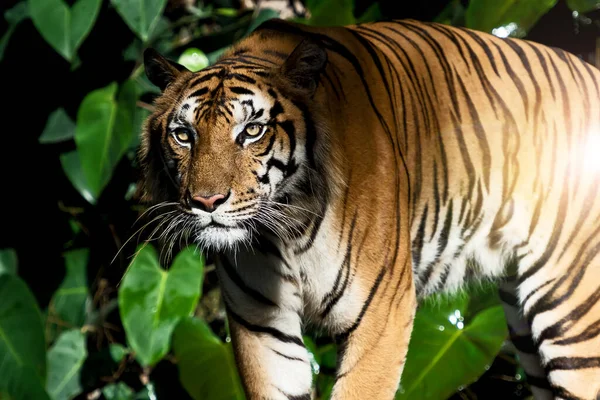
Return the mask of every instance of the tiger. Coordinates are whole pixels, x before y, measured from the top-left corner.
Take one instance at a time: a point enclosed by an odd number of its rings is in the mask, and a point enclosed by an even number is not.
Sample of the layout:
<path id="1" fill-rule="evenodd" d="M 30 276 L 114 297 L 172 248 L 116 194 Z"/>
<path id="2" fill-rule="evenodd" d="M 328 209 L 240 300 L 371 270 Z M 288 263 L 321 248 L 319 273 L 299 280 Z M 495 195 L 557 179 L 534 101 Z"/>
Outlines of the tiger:
<path id="1" fill-rule="evenodd" d="M 339 348 L 332 399 L 392 399 L 400 384 L 416 310 L 423 299 L 434 294 L 456 292 L 470 281 L 497 280 L 512 336 L 536 398 L 597 399 L 600 395 L 600 299 L 600 71 L 570 53 L 521 39 L 504 38 L 464 28 L 406 19 L 338 27 L 317 27 L 273 18 L 229 48 L 214 64 L 194 73 L 148 48 L 144 54 L 145 71 L 150 81 L 162 90 L 143 128 L 139 153 L 141 200 L 153 204 L 174 204 L 175 230 L 215 257 L 235 358 L 247 398 L 306 400 L 313 398 L 311 362 L 302 333 L 311 328 L 332 336 Z"/>

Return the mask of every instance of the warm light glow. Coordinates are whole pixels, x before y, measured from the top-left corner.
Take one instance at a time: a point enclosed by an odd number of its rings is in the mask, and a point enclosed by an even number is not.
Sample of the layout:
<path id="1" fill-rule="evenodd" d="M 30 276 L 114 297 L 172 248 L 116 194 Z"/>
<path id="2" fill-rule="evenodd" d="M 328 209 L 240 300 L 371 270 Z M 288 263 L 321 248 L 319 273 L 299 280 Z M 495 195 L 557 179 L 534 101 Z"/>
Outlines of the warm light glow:
<path id="1" fill-rule="evenodd" d="M 587 172 L 591 172 L 600 173 L 600 132 L 595 132 L 589 136 L 585 145 L 586 147 L 584 153 L 584 170 Z"/>

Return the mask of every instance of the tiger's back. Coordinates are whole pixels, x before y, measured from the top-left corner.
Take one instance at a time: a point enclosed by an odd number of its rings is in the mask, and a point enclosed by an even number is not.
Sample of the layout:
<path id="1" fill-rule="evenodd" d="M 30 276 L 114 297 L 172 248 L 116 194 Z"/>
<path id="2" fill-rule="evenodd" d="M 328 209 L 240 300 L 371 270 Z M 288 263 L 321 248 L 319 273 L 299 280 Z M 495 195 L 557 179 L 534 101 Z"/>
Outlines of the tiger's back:
<path id="1" fill-rule="evenodd" d="M 396 76 L 378 67 L 383 87 L 396 90 L 390 97 L 404 100 L 398 110 L 390 107 L 392 118 L 400 127 L 397 135 L 406 137 L 404 151 L 411 190 L 411 250 L 417 292 L 423 296 L 445 290 L 455 290 L 471 277 L 508 277 L 503 289 L 516 291 L 526 321 L 514 321 L 515 315 L 506 307 L 515 341 L 532 331 L 535 347 L 541 352 L 553 389 L 565 397 L 595 398 L 600 392 L 600 338 L 597 326 L 600 319 L 600 197 L 597 192 L 600 185 L 600 72 L 567 52 L 527 42 L 500 38 L 464 29 L 454 29 L 435 24 L 424 25 L 408 21 L 360 26 L 355 29 L 386 57 L 374 56 L 374 64 L 386 64 L 376 59 L 384 58 L 394 63 Z M 510 271 L 508 266 L 517 264 L 516 270 Z"/>

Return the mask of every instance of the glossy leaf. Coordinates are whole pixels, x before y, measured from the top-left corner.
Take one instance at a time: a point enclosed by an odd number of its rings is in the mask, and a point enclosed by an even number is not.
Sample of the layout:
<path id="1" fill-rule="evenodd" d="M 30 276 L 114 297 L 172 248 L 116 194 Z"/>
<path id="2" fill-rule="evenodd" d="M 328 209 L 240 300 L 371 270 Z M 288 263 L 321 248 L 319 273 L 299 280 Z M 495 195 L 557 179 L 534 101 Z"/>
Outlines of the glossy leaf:
<path id="1" fill-rule="evenodd" d="M 71 8 L 62 0 L 28 0 L 29 11 L 34 24 L 44 39 L 60 54 L 69 61 L 73 61 L 77 50 L 91 30 L 98 15 L 102 0 L 77 0 Z"/>
<path id="2" fill-rule="evenodd" d="M 66 274 L 62 283 L 54 294 L 50 304 L 50 315 L 60 320 L 61 324 L 65 324 L 71 327 L 81 327 L 85 324 L 86 302 L 89 296 L 89 292 L 87 284 L 87 275 L 88 249 L 79 249 L 65 253 Z"/>
<path id="3" fill-rule="evenodd" d="M 48 392 L 53 400 L 68 400 L 81 393 L 82 389 L 80 381 L 81 368 L 87 356 L 87 351 L 85 343 L 85 336 L 77 329 L 63 332 L 48 352 L 48 378 L 46 387 Z"/>
<path id="4" fill-rule="evenodd" d="M 407 361 L 403 374 L 400 388 L 395 399 L 446 399 L 460 387 L 472 383 L 485 371 L 486 366 L 490 365 L 507 336 L 507 331 L 502 307 L 492 291 L 486 291 L 469 299 L 466 295 L 460 295 L 452 299 L 426 301 L 417 312 L 408 352 Z M 470 306 L 470 302 L 492 305 L 483 309 Z M 492 300 L 481 296 L 493 296 Z M 468 310 L 479 310 L 473 314 Z"/>
<path id="5" fill-rule="evenodd" d="M 60 160 L 63 171 L 71 183 L 82 196 L 86 200 L 91 204 L 95 204 L 97 199 L 93 193 L 84 175 L 79 155 L 77 151 L 72 151 L 60 155 Z"/>
<path id="6" fill-rule="evenodd" d="M 164 8 L 168 0 L 111 0 L 117 11 L 132 31 L 134 31 L 142 41 L 147 42 L 158 22 Z"/>
<path id="7" fill-rule="evenodd" d="M 570 9 L 577 12 L 584 13 L 599 9 L 600 9 L 600 0 L 567 0 L 567 4 Z"/>
<path id="8" fill-rule="evenodd" d="M 181 54 L 178 60 L 178 63 L 184 66 L 192 72 L 196 72 L 208 66 L 209 65 L 209 61 L 205 53 L 200 50 L 196 48 L 188 48 Z"/>
<path id="9" fill-rule="evenodd" d="M 114 383 L 107 385 L 102 388 L 102 393 L 106 400 L 132 400 L 134 397 L 134 393 L 132 389 L 122 382 L 117 382 L 119 383 Z"/>
<path id="10" fill-rule="evenodd" d="M 526 1 L 516 0 L 471 0 L 465 14 L 465 21 L 468 28 L 489 32 L 501 37 L 523 37 L 530 28 L 546 13 L 556 5 L 557 0 L 530 0 Z"/>
<path id="11" fill-rule="evenodd" d="M 223 343 L 211 330 L 204 321 L 191 317 L 184 319 L 178 324 L 173 337 L 173 347 L 178 364 L 180 380 L 187 391 L 195 400 L 209 399 L 214 400 L 236 400 L 245 398 L 240 382 L 235 363 L 231 345 Z"/>
<path id="12" fill-rule="evenodd" d="M 109 181 L 115 167 L 129 146 L 133 133 L 133 125 L 137 93 L 136 84 L 132 81 L 127 81 L 122 87 L 116 99 L 118 85 L 114 83 L 104 88 L 93 91 L 85 97 L 78 111 L 75 138 L 83 172 L 90 191 L 93 198 L 98 198 L 103 189 Z"/>
<path id="13" fill-rule="evenodd" d="M 117 343 L 111 343 L 109 346 L 109 350 L 112 360 L 116 363 L 118 363 L 122 361 L 128 353 L 129 352 L 127 348 Z"/>
<path id="14" fill-rule="evenodd" d="M 37 399 L 44 400 L 49 398 L 44 389 L 44 384 L 46 373 L 46 360 L 45 343 L 42 317 L 33 295 L 22 280 L 16 276 L 8 274 L 0 274 L 0 378 L 0 392 L 15 399 Z"/>
<path id="15" fill-rule="evenodd" d="M 160 267 L 156 251 L 150 246 L 143 246 L 140 250 L 127 271 L 119 290 L 119 309 L 130 347 L 135 353 L 137 358 L 143 366 L 153 365 L 167 353 L 172 332 L 179 320 L 191 314 L 197 304 L 200 294 L 203 277 L 203 259 L 191 248 L 186 249 L 179 253 L 170 269 L 166 271 Z"/>
<path id="16" fill-rule="evenodd" d="M 74 138 L 76 128 L 75 124 L 67 114 L 63 108 L 59 108 L 51 113 L 48 119 L 44 130 L 39 138 L 39 142 L 44 144 L 49 143 L 55 143 L 60 142 Z"/>
<path id="17" fill-rule="evenodd" d="M 5 273 L 15 275 L 17 274 L 17 266 L 18 264 L 16 250 L 8 248 L 0 250 L 0 274 Z"/>
<path id="18" fill-rule="evenodd" d="M 0 39 L 0 61 L 2 60 L 6 47 L 14 31 L 19 23 L 25 19 L 29 17 L 29 13 L 26 1 L 21 1 L 11 8 L 4 13 L 4 17 L 8 24 L 8 27 L 6 31 Z"/>

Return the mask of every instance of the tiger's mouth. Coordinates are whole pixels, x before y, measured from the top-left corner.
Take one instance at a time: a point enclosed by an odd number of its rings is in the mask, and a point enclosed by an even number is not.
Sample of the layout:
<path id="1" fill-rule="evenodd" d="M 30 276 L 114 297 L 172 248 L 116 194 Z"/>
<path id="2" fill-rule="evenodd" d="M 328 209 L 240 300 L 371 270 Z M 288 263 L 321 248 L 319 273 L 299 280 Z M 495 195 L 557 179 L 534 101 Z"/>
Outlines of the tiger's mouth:
<path id="1" fill-rule="evenodd" d="M 232 227 L 228 226 L 210 224 L 197 230 L 196 231 L 193 238 L 195 242 L 199 244 L 201 248 L 219 251 L 230 250 L 235 248 L 241 244 L 250 241 L 250 231 L 245 228 L 237 226 Z"/>

